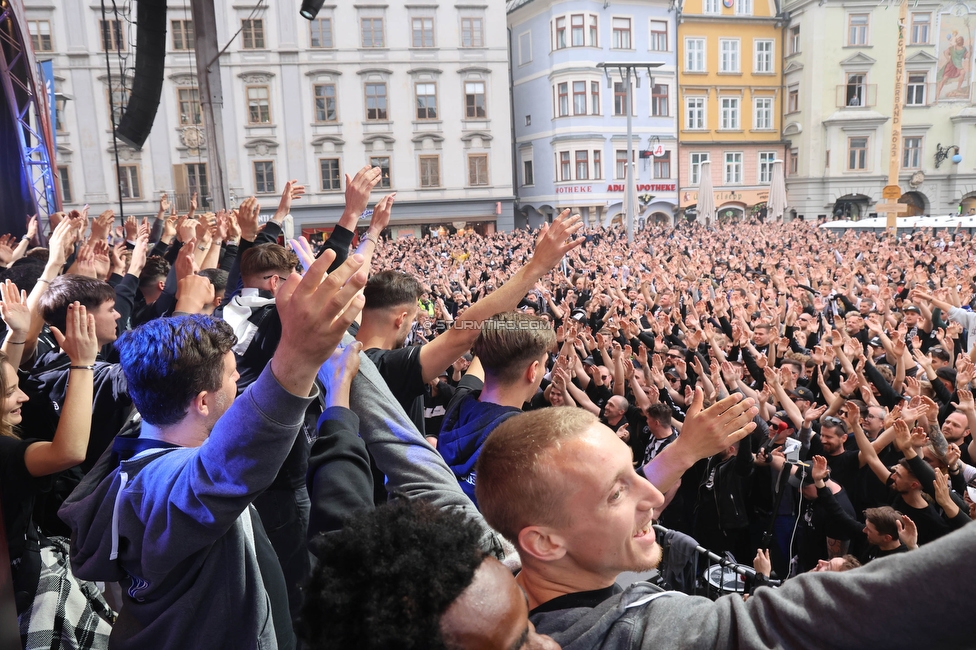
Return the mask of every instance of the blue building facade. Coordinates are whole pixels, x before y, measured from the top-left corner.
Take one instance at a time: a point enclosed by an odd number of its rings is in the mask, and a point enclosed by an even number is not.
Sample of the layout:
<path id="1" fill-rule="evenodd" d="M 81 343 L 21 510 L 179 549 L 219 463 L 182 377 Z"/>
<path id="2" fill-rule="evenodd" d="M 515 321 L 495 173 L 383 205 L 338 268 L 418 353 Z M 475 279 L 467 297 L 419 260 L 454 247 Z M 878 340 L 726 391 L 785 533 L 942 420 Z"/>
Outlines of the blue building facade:
<path id="1" fill-rule="evenodd" d="M 604 62 L 660 63 L 650 79 L 645 69 L 631 83 L 636 184 L 640 218 L 646 221 L 671 223 L 678 200 L 676 188 L 677 178 L 676 33 L 675 14 L 666 0 L 637 1 L 549 0 L 511 0 L 508 4 L 508 25 L 510 33 L 516 177 L 519 205 L 515 215 L 516 226 L 539 225 L 567 207 L 580 213 L 591 227 L 607 226 L 623 218 L 627 168 L 626 87 L 615 71 L 609 78 L 597 64 Z"/>

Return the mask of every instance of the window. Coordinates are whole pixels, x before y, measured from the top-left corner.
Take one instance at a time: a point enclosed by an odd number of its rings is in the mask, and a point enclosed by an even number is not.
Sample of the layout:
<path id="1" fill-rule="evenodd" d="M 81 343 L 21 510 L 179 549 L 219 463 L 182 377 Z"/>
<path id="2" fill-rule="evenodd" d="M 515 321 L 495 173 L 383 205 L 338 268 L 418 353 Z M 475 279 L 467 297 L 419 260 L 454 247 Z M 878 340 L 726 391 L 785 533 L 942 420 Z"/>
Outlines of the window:
<path id="1" fill-rule="evenodd" d="M 929 31 L 931 20 L 931 14 L 927 13 L 912 13 L 911 37 L 910 42 L 912 45 L 929 44 Z"/>
<path id="2" fill-rule="evenodd" d="M 739 58 L 739 47 L 740 43 L 738 39 L 720 39 L 720 72 L 729 73 L 735 73 L 740 72 Z"/>
<path id="3" fill-rule="evenodd" d="M 593 180 L 602 180 L 602 156 L 600 150 L 593 150 Z"/>
<path id="4" fill-rule="evenodd" d="M 461 46 L 467 48 L 477 48 L 484 47 L 483 22 L 483 18 L 461 18 Z"/>
<path id="5" fill-rule="evenodd" d="M 631 20 L 628 18 L 612 18 L 612 49 L 631 49 Z"/>
<path id="6" fill-rule="evenodd" d="M 626 115 L 625 103 L 626 104 L 627 89 L 624 83 L 620 82 L 614 82 L 614 115 L 619 116 Z"/>
<path id="7" fill-rule="evenodd" d="M 729 152 L 725 154 L 725 170 L 724 181 L 726 185 L 731 184 L 741 184 L 742 180 L 742 153 L 736 152 Z"/>
<path id="8" fill-rule="evenodd" d="M 913 169 L 921 167 L 922 137 L 905 137 L 903 140 L 903 146 L 902 167 L 906 169 Z"/>
<path id="9" fill-rule="evenodd" d="M 246 92 L 248 103 L 248 119 L 250 124 L 271 124 L 269 90 L 268 86 L 246 86 Z"/>
<path id="10" fill-rule="evenodd" d="M 765 39 L 754 41 L 754 71 L 757 73 L 770 73 L 774 72 L 773 61 L 773 53 L 774 41 Z"/>
<path id="11" fill-rule="evenodd" d="M 731 97 L 723 97 L 720 101 L 720 129 L 727 130 L 736 130 L 740 128 L 739 115 L 739 98 Z"/>
<path id="12" fill-rule="evenodd" d="M 597 115 L 601 114 L 600 97 L 600 83 L 595 81 L 590 83 L 591 109 L 591 115 Z"/>
<path id="13" fill-rule="evenodd" d="M 591 47 L 598 47 L 598 35 L 599 31 L 598 24 L 598 17 L 595 15 L 589 15 L 589 42 Z"/>
<path id="14" fill-rule="evenodd" d="M 571 16 L 571 41 L 573 47 L 580 47 L 584 46 L 584 35 L 585 31 L 584 16 L 583 14 L 576 14 Z"/>
<path id="15" fill-rule="evenodd" d="M 850 73 L 847 75 L 846 96 L 846 106 L 851 107 L 862 107 L 866 105 L 866 92 L 865 75 L 862 73 Z"/>
<path id="16" fill-rule="evenodd" d="M 926 74 L 910 74 L 908 78 L 906 105 L 915 106 L 924 106 L 926 103 Z"/>
<path id="17" fill-rule="evenodd" d="M 310 21 L 310 48 L 330 49 L 334 47 L 333 43 L 332 24 L 331 18 L 318 18 Z"/>
<path id="18" fill-rule="evenodd" d="M 616 163 L 615 165 L 616 179 L 619 180 L 625 179 L 627 175 L 627 150 L 616 150 Z"/>
<path id="19" fill-rule="evenodd" d="M 577 81 L 573 83 L 573 115 L 585 115 L 587 106 L 586 85 L 586 81 Z"/>
<path id="20" fill-rule="evenodd" d="M 55 130 L 59 133 L 66 131 L 66 100 L 56 98 L 55 103 Z"/>
<path id="21" fill-rule="evenodd" d="M 117 20 L 99 20 L 100 28 L 102 51 L 110 51 L 125 50 L 126 46 L 121 21 Z"/>
<path id="22" fill-rule="evenodd" d="M 758 97 L 754 99 L 754 130 L 771 130 L 773 127 L 773 117 L 772 115 L 773 99 L 769 97 Z"/>
<path id="23" fill-rule="evenodd" d="M 848 26 L 848 46 L 860 46 L 867 45 L 868 39 L 869 14 L 850 14 Z"/>
<path id="24" fill-rule="evenodd" d="M 561 117 L 568 116 L 569 112 L 568 83 L 566 82 L 557 84 L 557 116 Z"/>
<path id="25" fill-rule="evenodd" d="M 650 42 L 649 49 L 652 51 L 668 51 L 668 23 L 664 21 L 650 20 Z"/>
<path id="26" fill-rule="evenodd" d="M 798 85 L 795 85 L 788 88 L 788 113 L 793 113 L 799 111 L 799 96 Z"/>
<path id="27" fill-rule="evenodd" d="M 412 19 L 412 47 L 417 48 L 430 48 L 434 47 L 434 25 L 432 17 L 416 17 Z"/>
<path id="28" fill-rule="evenodd" d="M 370 167 L 379 167 L 381 172 L 380 182 L 374 187 L 381 189 L 388 189 L 392 188 L 391 171 L 391 162 L 389 157 L 370 157 L 369 162 Z"/>
<path id="29" fill-rule="evenodd" d="M 705 39 L 699 38 L 685 38 L 685 70 L 688 72 L 705 72 Z"/>
<path id="30" fill-rule="evenodd" d="M 265 49 L 265 44 L 263 19 L 244 19 L 242 22 L 242 49 Z"/>
<path id="31" fill-rule="evenodd" d="M 656 179 L 671 179 L 670 164 L 671 151 L 666 151 L 662 156 L 654 158 L 653 167 L 653 177 Z"/>
<path id="32" fill-rule="evenodd" d="M 752 0 L 736 0 L 735 5 L 735 13 L 738 15 L 752 15 L 753 11 Z"/>
<path id="33" fill-rule="evenodd" d="M 366 119 L 372 121 L 384 121 L 388 119 L 387 106 L 387 88 L 386 83 L 367 83 L 365 87 L 366 111 Z"/>
<path id="34" fill-rule="evenodd" d="M 555 49 L 562 49 L 567 47 L 566 36 L 566 21 L 565 17 L 560 17 L 555 19 Z"/>
<path id="35" fill-rule="evenodd" d="M 761 184 L 767 184 L 771 183 L 773 162 L 775 159 L 775 152 L 760 152 L 758 156 L 759 166 L 759 175 L 758 182 Z"/>
<path id="36" fill-rule="evenodd" d="M 531 126 L 531 115 L 526 115 L 524 120 L 525 122 L 525 126 Z"/>
<path id="37" fill-rule="evenodd" d="M 274 165 L 273 161 L 253 161 L 255 185 L 255 192 L 259 194 L 263 193 L 268 194 L 275 192 L 275 182 Z"/>
<path id="38" fill-rule="evenodd" d="M 652 116 L 665 117 L 669 115 L 669 86 L 666 84 L 654 84 L 652 87 L 652 93 L 651 112 Z"/>
<path id="39" fill-rule="evenodd" d="M 194 50 L 195 44 L 193 25 L 192 21 L 188 20 L 171 20 L 172 44 L 173 50 Z"/>
<path id="40" fill-rule="evenodd" d="M 489 185 L 488 170 L 488 154 L 472 154 L 468 156 L 468 181 L 470 186 L 485 186 Z"/>
<path id="41" fill-rule="evenodd" d="M 432 83 L 417 83 L 415 85 L 417 112 L 417 120 L 432 120 L 437 119 L 437 107 L 436 84 Z"/>
<path id="42" fill-rule="evenodd" d="M 35 52 L 49 52 L 53 51 L 50 22 L 46 20 L 29 20 L 28 23 L 28 30 L 30 34 L 31 44 Z"/>
<path id="43" fill-rule="evenodd" d="M 532 45 L 531 32 L 525 32 L 519 35 L 519 65 L 523 65 L 532 61 Z"/>
<path id="44" fill-rule="evenodd" d="M 559 152 L 559 181 L 568 181 L 572 180 L 570 154 L 567 150 L 566 152 Z"/>
<path id="45" fill-rule="evenodd" d="M 107 91 L 107 97 L 110 113 L 116 125 L 126 109 L 129 99 L 130 91 L 128 87 L 114 80 L 110 90 Z"/>
<path id="46" fill-rule="evenodd" d="M 314 97 L 315 121 L 320 123 L 337 121 L 337 105 L 336 88 L 335 84 L 316 84 L 313 89 Z"/>
<path id="47" fill-rule="evenodd" d="M 720 0 L 704 0 L 703 7 L 703 13 L 708 14 L 719 14 L 721 10 L 720 9 Z"/>
<path id="48" fill-rule="evenodd" d="M 523 186 L 530 186 L 534 185 L 534 177 L 533 160 L 523 160 Z"/>
<path id="49" fill-rule="evenodd" d="M 589 152 L 584 150 L 575 152 L 576 174 L 576 180 L 589 180 Z"/>
<path id="50" fill-rule="evenodd" d="M 686 121 L 685 128 L 689 130 L 699 130 L 705 128 L 705 97 L 686 97 Z"/>
<path id="51" fill-rule="evenodd" d="M 696 185 L 700 183 L 702 163 L 709 161 L 709 153 L 705 152 L 690 153 L 690 180 L 691 184 Z"/>
<path id="52" fill-rule="evenodd" d="M 322 191 L 328 192 L 341 190 L 341 185 L 340 162 L 338 158 L 328 158 L 320 160 L 320 171 Z"/>
<path id="53" fill-rule="evenodd" d="M 141 191 L 138 165 L 119 165 L 118 172 L 120 198 L 125 199 L 137 199 L 141 198 Z"/>
<path id="54" fill-rule="evenodd" d="M 789 55 L 800 53 L 800 25 L 795 25 L 789 28 Z"/>
<path id="55" fill-rule="evenodd" d="M 867 170 L 867 157 L 868 137 L 853 137 L 848 139 L 849 146 L 848 167 L 849 170 Z"/>
<path id="56" fill-rule="evenodd" d="M 181 175 L 185 174 L 185 186 L 186 192 L 190 195 L 197 193 L 202 196 L 209 196 L 209 187 L 207 177 L 207 167 L 206 163 L 189 163 L 184 165 Z M 180 202 L 178 197 L 178 203 Z"/>
<path id="57" fill-rule="evenodd" d="M 791 175 L 798 173 L 798 149 L 791 149 L 790 154 L 789 165 L 789 171 Z"/>
<path id="58" fill-rule="evenodd" d="M 66 166 L 58 166 L 58 175 L 60 180 L 62 201 L 64 203 L 73 203 L 73 200 L 69 168 Z"/>
<path id="59" fill-rule="evenodd" d="M 485 86 L 485 82 L 465 82 L 465 101 L 466 117 L 470 119 L 486 118 L 486 107 Z"/>
<path id="60" fill-rule="evenodd" d="M 419 156 L 420 178 L 420 188 L 435 188 L 440 186 L 439 160 L 439 156 L 433 155 Z"/>
<path id="61" fill-rule="evenodd" d="M 177 88 L 179 114 L 180 124 L 184 126 L 189 125 L 199 125 L 203 123 L 198 88 Z"/>
<path id="62" fill-rule="evenodd" d="M 361 18 L 361 43 L 363 48 L 385 48 L 383 18 Z"/>

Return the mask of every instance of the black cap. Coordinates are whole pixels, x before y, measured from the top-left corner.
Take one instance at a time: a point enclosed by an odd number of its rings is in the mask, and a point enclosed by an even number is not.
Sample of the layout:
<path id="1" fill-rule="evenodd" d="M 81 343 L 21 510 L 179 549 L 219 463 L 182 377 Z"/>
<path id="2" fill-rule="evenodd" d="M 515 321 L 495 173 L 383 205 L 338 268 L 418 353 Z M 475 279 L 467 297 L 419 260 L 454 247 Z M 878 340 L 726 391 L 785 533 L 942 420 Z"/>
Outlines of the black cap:
<path id="1" fill-rule="evenodd" d="M 957 371 L 953 368 L 947 366 L 943 366 L 936 371 L 937 377 L 955 383 L 957 375 Z"/>
<path id="2" fill-rule="evenodd" d="M 903 312 L 913 312 L 919 314 L 921 313 L 919 308 L 913 305 L 909 305 L 903 308 Z"/>
<path id="3" fill-rule="evenodd" d="M 801 386 L 790 392 L 791 397 L 797 398 L 813 402 L 815 401 L 815 397 L 813 393 L 809 388 Z"/>

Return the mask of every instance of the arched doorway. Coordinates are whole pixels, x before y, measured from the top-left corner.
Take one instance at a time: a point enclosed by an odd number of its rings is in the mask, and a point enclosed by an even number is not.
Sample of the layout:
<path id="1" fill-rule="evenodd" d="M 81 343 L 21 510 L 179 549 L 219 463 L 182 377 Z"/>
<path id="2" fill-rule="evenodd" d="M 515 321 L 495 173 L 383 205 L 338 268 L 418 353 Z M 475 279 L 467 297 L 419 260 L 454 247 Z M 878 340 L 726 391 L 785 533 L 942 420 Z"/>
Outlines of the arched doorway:
<path id="1" fill-rule="evenodd" d="M 908 211 L 902 215 L 908 217 L 924 215 L 928 213 L 928 202 L 924 194 L 916 191 L 910 191 L 902 195 L 898 202 L 908 206 Z"/>
<path id="2" fill-rule="evenodd" d="M 963 215 L 976 215 L 976 193 L 969 193 L 962 197 L 960 201 L 961 209 L 960 213 Z"/>
<path id="3" fill-rule="evenodd" d="M 727 204 L 718 208 L 717 213 L 717 219 L 719 223 L 728 222 L 739 221 L 743 220 L 744 214 L 744 207 L 740 204 Z"/>
<path id="4" fill-rule="evenodd" d="M 666 226 L 671 224 L 671 216 L 662 212 L 653 212 L 648 218 L 648 224 L 656 226 Z"/>
<path id="5" fill-rule="evenodd" d="M 851 220 L 855 220 L 866 217 L 868 212 L 869 197 L 861 194 L 848 194 L 837 199 L 832 209 L 832 215 L 834 219 Z"/>

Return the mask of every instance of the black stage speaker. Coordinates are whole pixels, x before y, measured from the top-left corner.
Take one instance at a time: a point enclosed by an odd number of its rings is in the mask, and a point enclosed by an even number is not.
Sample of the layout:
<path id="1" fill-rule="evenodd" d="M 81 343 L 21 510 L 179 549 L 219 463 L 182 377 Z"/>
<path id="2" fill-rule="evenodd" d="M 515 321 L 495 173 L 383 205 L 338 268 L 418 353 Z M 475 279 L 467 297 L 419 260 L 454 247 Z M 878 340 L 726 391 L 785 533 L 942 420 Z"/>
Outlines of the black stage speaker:
<path id="1" fill-rule="evenodd" d="M 150 134 L 159 103 L 163 84 L 167 25 L 166 16 L 167 4 L 166 0 L 140 0 L 137 4 L 137 34 L 135 74 L 127 107 L 116 129 L 115 136 L 129 145 L 140 150 Z"/>

